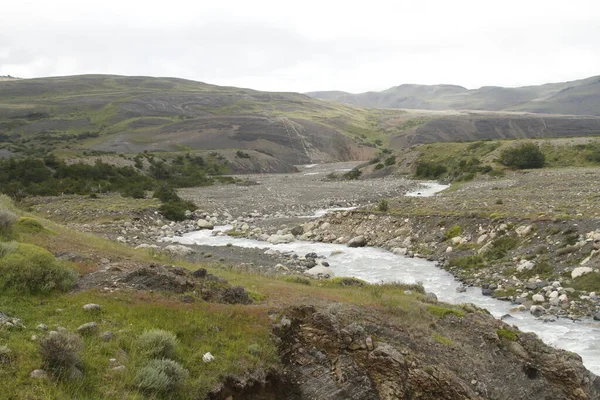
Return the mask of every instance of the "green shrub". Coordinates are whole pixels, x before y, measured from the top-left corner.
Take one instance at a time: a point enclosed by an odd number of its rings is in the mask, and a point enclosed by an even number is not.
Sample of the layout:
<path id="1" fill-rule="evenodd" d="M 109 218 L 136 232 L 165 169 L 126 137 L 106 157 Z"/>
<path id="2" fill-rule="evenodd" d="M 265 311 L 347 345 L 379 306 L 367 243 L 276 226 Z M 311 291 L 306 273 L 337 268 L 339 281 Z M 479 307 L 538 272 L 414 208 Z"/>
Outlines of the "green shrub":
<path id="1" fill-rule="evenodd" d="M 4 345 L 0 347 L 0 365 L 5 364 L 10 364 L 14 358 L 14 355 L 12 351 L 8 346 Z"/>
<path id="2" fill-rule="evenodd" d="M 438 343 L 445 346 L 453 346 L 453 341 L 447 338 L 436 333 L 433 333 L 432 336 L 433 339 Z"/>
<path id="3" fill-rule="evenodd" d="M 501 152 L 498 161 L 502 165 L 512 168 L 521 169 L 540 168 L 544 167 L 545 159 L 544 155 L 536 144 L 530 143 L 524 143 L 518 146 L 505 149 Z"/>
<path id="4" fill-rule="evenodd" d="M 137 347 L 144 356 L 148 358 L 158 359 L 159 358 L 170 359 L 174 358 L 178 341 L 175 335 L 168 331 L 157 329 L 153 330 L 147 331 L 140 335 L 137 343 Z"/>
<path id="5" fill-rule="evenodd" d="M 433 315 L 439 318 L 442 318 L 448 315 L 453 315 L 458 317 L 462 317 L 465 315 L 464 311 L 455 309 L 448 308 L 440 306 L 434 305 L 428 305 L 427 310 Z"/>
<path id="6" fill-rule="evenodd" d="M 517 339 L 517 335 L 515 332 L 505 329 L 497 329 L 496 332 L 499 337 L 511 341 L 516 341 Z"/>
<path id="7" fill-rule="evenodd" d="M 76 278 L 75 272 L 56 260 L 53 255 L 44 249 L 31 244 L 19 243 L 17 249 L 12 253 L 0 258 L 0 287 L 4 290 L 17 292 L 34 294 L 41 293 L 48 293 L 55 290 L 65 291 L 70 289 Z"/>
<path id="8" fill-rule="evenodd" d="M 12 227 L 17 218 L 15 214 L 7 210 L 0 210 L 0 239 L 4 239 L 6 240 L 12 238 L 13 234 Z"/>
<path id="9" fill-rule="evenodd" d="M 171 395 L 182 387 L 189 375 L 188 371 L 175 361 L 167 359 L 157 359 L 151 361 L 145 366 L 139 370 L 135 377 L 135 383 L 140 390 L 149 393 L 163 395 L 169 394 Z"/>
<path id="10" fill-rule="evenodd" d="M 285 281 L 304 285 L 311 285 L 311 279 L 306 277 L 295 275 L 293 276 L 288 276 L 284 278 Z"/>
<path id="11" fill-rule="evenodd" d="M 384 162 L 385 166 L 390 166 L 395 164 L 396 162 L 396 158 L 395 156 L 391 156 L 387 158 L 386 158 Z"/>
<path id="12" fill-rule="evenodd" d="M 22 231 L 34 233 L 41 232 L 45 230 L 44 226 L 37 220 L 33 218 L 27 217 L 21 217 L 16 220 L 15 226 L 19 228 Z"/>
<path id="13" fill-rule="evenodd" d="M 383 212 L 387 212 L 389 209 L 389 205 L 387 201 L 383 199 L 379 201 L 377 207 L 377 211 Z"/>
<path id="14" fill-rule="evenodd" d="M 445 232 L 444 236 L 445 240 L 449 240 L 460 235 L 462 232 L 462 230 L 460 226 L 456 225 L 454 225 Z"/>
<path id="15" fill-rule="evenodd" d="M 77 366 L 80 362 L 79 353 L 83 347 L 81 338 L 76 334 L 63 331 L 53 331 L 41 339 L 39 345 L 39 350 L 45 369 L 57 377 L 64 377 L 72 368 Z"/>
<path id="16" fill-rule="evenodd" d="M 362 172 L 357 168 L 354 168 L 350 171 L 349 171 L 342 175 L 342 178 L 346 180 L 356 180 L 361 176 Z"/>
<path id="17" fill-rule="evenodd" d="M 240 150 L 239 149 L 236 153 L 236 157 L 239 158 L 244 158 L 249 159 L 250 157 L 250 155 L 249 154 L 244 152 Z"/>
<path id="18" fill-rule="evenodd" d="M 348 286 L 361 287 L 366 286 L 369 284 L 365 281 L 357 278 L 349 277 L 334 277 L 329 280 L 329 282 L 337 286 Z"/>
<path id="19" fill-rule="evenodd" d="M 248 352 L 253 355 L 256 356 L 260 355 L 261 351 L 261 348 L 259 344 L 253 343 L 248 346 Z"/>
<path id="20" fill-rule="evenodd" d="M 485 267 L 485 263 L 483 258 L 479 255 L 471 255 L 469 256 L 455 257 L 449 260 L 448 265 L 451 268 L 456 268 L 464 270 L 476 270 L 481 269 Z"/>
<path id="21" fill-rule="evenodd" d="M 193 202 L 187 201 L 170 201 L 172 202 L 163 203 L 159 208 L 159 212 L 166 218 L 173 221 L 182 221 L 187 218 L 185 214 L 186 210 L 193 211 L 197 208 Z"/>
<path id="22" fill-rule="evenodd" d="M 489 260 L 498 260 L 503 258 L 507 255 L 509 251 L 515 249 L 518 244 L 518 239 L 513 236 L 504 236 L 493 241 L 491 246 L 489 250 L 484 253 L 484 257 Z"/>
<path id="23" fill-rule="evenodd" d="M 440 177 L 445 174 L 448 170 L 444 165 L 438 164 L 431 162 L 426 162 L 422 161 L 417 164 L 415 176 L 419 178 L 430 179 L 435 179 Z"/>
<path id="24" fill-rule="evenodd" d="M 384 168 L 384 164 L 380 163 L 379 163 L 375 165 L 374 170 L 379 170 Z"/>

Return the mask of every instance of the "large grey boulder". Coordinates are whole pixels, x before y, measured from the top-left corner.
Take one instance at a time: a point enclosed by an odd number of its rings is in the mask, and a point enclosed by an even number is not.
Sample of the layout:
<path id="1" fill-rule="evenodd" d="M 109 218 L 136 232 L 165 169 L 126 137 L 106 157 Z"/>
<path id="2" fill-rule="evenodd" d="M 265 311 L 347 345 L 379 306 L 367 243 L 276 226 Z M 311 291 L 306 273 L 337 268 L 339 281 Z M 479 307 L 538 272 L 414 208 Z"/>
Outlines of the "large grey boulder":
<path id="1" fill-rule="evenodd" d="M 367 240 L 364 236 L 360 235 L 353 238 L 349 241 L 348 240 L 347 246 L 350 247 L 362 247 L 366 246 L 367 242 Z"/>
<path id="2" fill-rule="evenodd" d="M 200 229 L 207 229 L 212 230 L 214 227 L 214 225 L 210 222 L 204 219 L 199 219 L 196 223 L 197 227 Z"/>

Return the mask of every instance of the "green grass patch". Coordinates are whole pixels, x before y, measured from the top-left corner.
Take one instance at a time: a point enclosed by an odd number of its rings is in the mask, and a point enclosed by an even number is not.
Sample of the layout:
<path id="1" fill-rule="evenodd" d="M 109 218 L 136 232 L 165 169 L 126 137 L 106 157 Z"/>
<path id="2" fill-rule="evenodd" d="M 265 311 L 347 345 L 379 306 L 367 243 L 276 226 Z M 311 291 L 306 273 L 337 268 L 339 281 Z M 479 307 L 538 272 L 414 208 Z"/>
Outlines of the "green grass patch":
<path id="1" fill-rule="evenodd" d="M 454 225 L 447 230 L 444 235 L 445 240 L 449 240 L 460 235 L 462 232 L 462 230 L 460 226 L 456 225 Z"/>
<path id="2" fill-rule="evenodd" d="M 450 347 L 454 345 L 454 342 L 451 340 L 434 332 L 432 335 L 432 338 L 438 343 L 445 346 L 449 346 Z"/>
<path id="3" fill-rule="evenodd" d="M 596 291 L 597 293 L 600 292 L 600 273 L 589 273 L 584 275 L 583 275 L 573 279 L 571 286 L 577 290 L 585 291 L 589 292 Z"/>
<path id="4" fill-rule="evenodd" d="M 510 341 L 516 341 L 518 337 L 516 333 L 512 331 L 505 329 L 497 329 L 496 332 L 499 337 Z"/>
<path id="5" fill-rule="evenodd" d="M 485 268 L 485 262 L 483 257 L 479 255 L 471 255 L 465 256 L 451 258 L 448 262 L 448 268 L 457 268 L 463 270 L 477 270 Z"/>
<path id="6" fill-rule="evenodd" d="M 466 314 L 461 310 L 434 305 L 428 305 L 427 310 L 433 315 L 439 318 L 443 318 L 449 315 L 453 315 L 457 317 L 462 317 Z"/>

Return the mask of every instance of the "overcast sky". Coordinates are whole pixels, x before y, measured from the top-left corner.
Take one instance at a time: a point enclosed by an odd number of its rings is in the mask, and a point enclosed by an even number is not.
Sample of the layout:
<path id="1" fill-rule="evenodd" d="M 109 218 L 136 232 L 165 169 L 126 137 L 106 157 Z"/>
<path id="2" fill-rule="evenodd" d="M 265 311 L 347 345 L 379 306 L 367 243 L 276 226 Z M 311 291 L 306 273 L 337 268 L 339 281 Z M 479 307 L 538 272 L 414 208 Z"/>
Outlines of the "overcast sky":
<path id="1" fill-rule="evenodd" d="M 555 0 L 480 0 L 346 1 L 306 0 L 293 2 L 257 0 L 235 1 L 150 1 L 14 0 L 0 4 L 0 75 L 12 75 L 26 78 L 91 73 L 182 77 L 217 84 L 277 91 L 343 90 L 353 92 L 384 89 L 404 83 L 438 84 L 449 83 L 475 88 L 486 85 L 517 86 L 578 79 L 600 74 L 600 0 Z"/>

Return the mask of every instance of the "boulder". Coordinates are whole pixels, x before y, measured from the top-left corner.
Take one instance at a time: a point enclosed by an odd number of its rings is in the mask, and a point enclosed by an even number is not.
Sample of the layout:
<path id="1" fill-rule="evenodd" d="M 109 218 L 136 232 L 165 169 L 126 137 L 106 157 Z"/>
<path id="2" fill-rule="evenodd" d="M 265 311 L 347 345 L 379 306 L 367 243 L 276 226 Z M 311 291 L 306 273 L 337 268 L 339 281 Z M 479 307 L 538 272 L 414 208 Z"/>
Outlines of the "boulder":
<path id="1" fill-rule="evenodd" d="M 290 233 L 291 234 L 287 234 L 281 235 L 275 234 L 270 236 L 267 241 L 268 242 L 272 244 L 280 244 L 293 242 L 295 240 L 294 235 Z"/>
<path id="2" fill-rule="evenodd" d="M 532 297 L 532 299 L 534 302 L 541 303 L 545 301 L 545 297 L 541 294 L 534 294 Z"/>
<path id="3" fill-rule="evenodd" d="M 99 311 L 101 310 L 101 306 L 97 304 L 91 303 L 87 304 L 85 304 L 82 308 L 86 311 Z"/>
<path id="4" fill-rule="evenodd" d="M 202 229 L 207 229 L 212 230 L 214 227 L 214 225 L 210 222 L 204 219 L 198 219 L 196 223 L 197 228 Z"/>
<path id="5" fill-rule="evenodd" d="M 536 317 L 538 317 L 544 314 L 545 314 L 546 311 L 544 307 L 536 305 L 532 305 L 530 309 L 530 313 Z"/>
<path id="6" fill-rule="evenodd" d="M 597 312 L 593 317 L 594 320 L 596 321 L 600 321 L 600 312 Z"/>
<path id="7" fill-rule="evenodd" d="M 527 235 L 532 232 L 533 228 L 533 226 L 531 225 L 524 225 L 516 228 L 515 231 L 518 236 L 523 237 Z"/>
<path id="8" fill-rule="evenodd" d="M 96 322 L 89 322 L 81 325 L 77 328 L 77 332 L 81 334 L 82 335 L 87 335 L 95 333 L 97 331 L 98 327 Z"/>
<path id="9" fill-rule="evenodd" d="M 304 272 L 307 274 L 313 276 L 320 276 L 318 275 L 327 276 L 333 276 L 333 272 L 332 272 L 331 268 L 323 266 L 324 265 L 316 265 L 316 266 Z"/>
<path id="10" fill-rule="evenodd" d="M 39 369 L 35 369 L 37 370 L 32 371 L 29 376 L 32 378 L 39 379 L 48 379 L 48 375 L 45 370 Z"/>
<path id="11" fill-rule="evenodd" d="M 593 269 L 590 267 L 576 267 L 578 268 L 574 268 L 571 273 L 571 277 L 574 279 L 580 276 L 593 272 Z"/>
<path id="12" fill-rule="evenodd" d="M 175 245 L 169 245 L 163 248 L 163 252 L 164 251 L 176 257 L 183 257 L 194 253 L 194 250 L 186 246 L 177 244 L 173 244 Z"/>
<path id="13" fill-rule="evenodd" d="M 367 242 L 367 240 L 364 236 L 360 235 L 361 236 L 357 236 L 348 241 L 347 246 L 350 247 L 362 247 L 366 246 Z"/>

